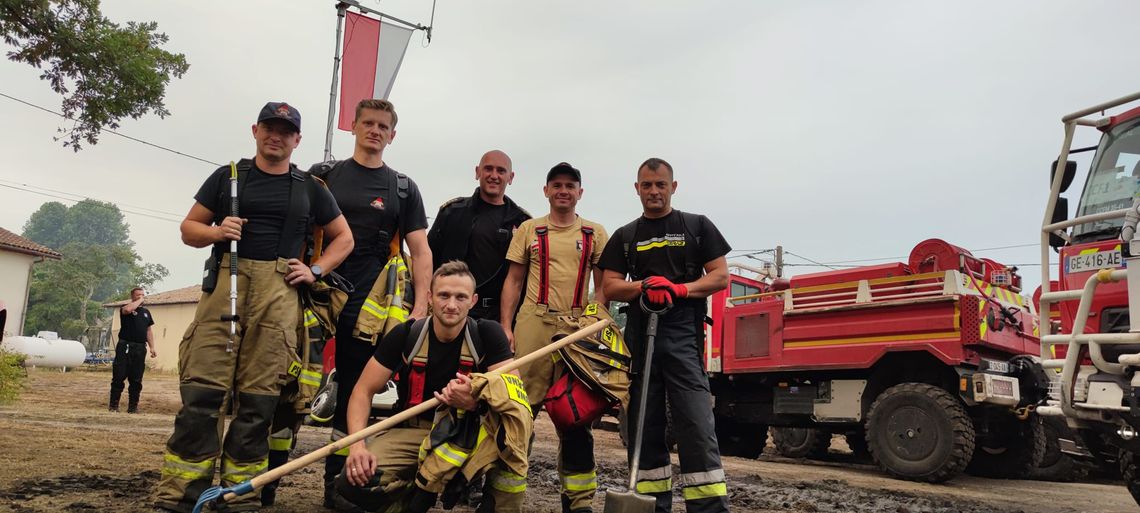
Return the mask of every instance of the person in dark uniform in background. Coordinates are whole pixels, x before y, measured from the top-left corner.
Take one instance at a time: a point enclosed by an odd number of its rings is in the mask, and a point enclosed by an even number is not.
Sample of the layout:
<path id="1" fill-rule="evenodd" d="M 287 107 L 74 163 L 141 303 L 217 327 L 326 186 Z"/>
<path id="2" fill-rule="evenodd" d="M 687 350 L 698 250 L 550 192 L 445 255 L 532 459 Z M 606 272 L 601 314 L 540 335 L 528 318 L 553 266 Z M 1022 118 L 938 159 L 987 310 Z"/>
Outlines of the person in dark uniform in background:
<path id="1" fill-rule="evenodd" d="M 708 217 L 672 209 L 670 200 L 677 187 L 672 166 L 659 158 L 650 158 L 639 167 L 635 187 L 643 206 L 643 215 L 615 232 L 604 249 L 598 265 L 603 271 L 603 288 L 607 298 L 630 302 L 625 338 L 635 358 L 633 369 L 644 368 L 646 316 L 637 303 L 643 295 L 654 308 L 671 303 L 672 309 L 660 316 L 649 383 L 634 375 L 630 395 L 639 398 L 643 385 L 649 387 L 636 490 L 656 496 L 656 512 L 671 511 L 673 481 L 668 449 L 665 440 L 667 398 L 676 432 L 686 434 L 678 439 L 680 470 L 679 480 L 688 513 L 728 512 L 727 488 L 714 429 L 709 384 L 703 367 L 704 327 L 708 296 L 729 286 L 726 255 L 732 249 Z M 628 418 L 636 418 L 637 403 L 633 403 Z"/>
<path id="2" fill-rule="evenodd" d="M 155 323 L 149 309 L 142 306 L 145 295 L 144 288 L 138 287 L 131 290 L 131 301 L 120 308 L 120 331 L 113 364 L 113 373 L 110 392 L 109 411 L 118 412 L 124 380 L 129 381 L 128 402 L 128 413 L 136 413 L 142 388 L 142 379 L 145 369 L 145 358 L 148 352 L 152 358 L 157 357 L 151 326 Z"/>
<path id="3" fill-rule="evenodd" d="M 480 186 L 471 196 L 454 198 L 441 206 L 428 234 L 428 241 L 433 255 L 433 268 L 439 268 L 443 263 L 454 260 L 465 261 L 476 278 L 478 303 L 471 308 L 469 315 L 474 318 L 500 321 L 500 297 L 509 266 L 505 257 L 515 230 L 523 222 L 531 218 L 530 214 L 506 195 L 506 190 L 513 180 L 512 160 L 501 150 L 491 150 L 484 154 L 475 170 L 475 176 Z"/>

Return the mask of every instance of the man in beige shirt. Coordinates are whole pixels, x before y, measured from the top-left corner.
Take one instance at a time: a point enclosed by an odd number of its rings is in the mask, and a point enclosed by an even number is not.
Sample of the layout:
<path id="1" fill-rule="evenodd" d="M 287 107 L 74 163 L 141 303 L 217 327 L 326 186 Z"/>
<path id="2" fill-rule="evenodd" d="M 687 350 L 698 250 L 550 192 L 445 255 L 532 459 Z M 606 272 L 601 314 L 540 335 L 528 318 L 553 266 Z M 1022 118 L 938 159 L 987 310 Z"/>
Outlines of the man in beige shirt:
<path id="1" fill-rule="evenodd" d="M 607 233 L 601 225 L 577 216 L 576 206 L 583 194 L 580 171 L 566 163 L 559 163 L 548 172 L 544 193 L 550 204 L 549 215 L 523 222 L 515 233 L 506 256 L 511 265 L 503 288 L 500 317 L 517 359 L 550 343 L 558 328 L 557 317 L 564 315 L 579 316 L 587 303 L 591 275 L 595 285 L 595 302 L 605 307 L 606 301 L 601 289 L 601 272 L 595 266 L 608 239 Z M 563 511 L 571 513 L 589 512 L 597 484 L 592 433 L 588 427 L 559 431 L 560 442 L 558 468 L 560 477 Z M 556 373 L 555 363 L 550 359 L 543 359 L 520 370 L 536 415 Z M 528 289 L 516 316 L 525 276 Z"/>

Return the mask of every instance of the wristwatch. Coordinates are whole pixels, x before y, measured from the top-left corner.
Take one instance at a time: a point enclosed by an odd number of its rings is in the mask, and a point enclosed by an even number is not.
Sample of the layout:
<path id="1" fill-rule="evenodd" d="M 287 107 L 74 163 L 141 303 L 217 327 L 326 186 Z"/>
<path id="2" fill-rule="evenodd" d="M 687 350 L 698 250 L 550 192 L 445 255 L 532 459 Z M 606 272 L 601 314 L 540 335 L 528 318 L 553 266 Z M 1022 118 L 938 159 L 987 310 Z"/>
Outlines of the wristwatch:
<path id="1" fill-rule="evenodd" d="M 313 264 L 310 268 L 315 280 L 320 280 L 323 274 L 323 270 L 319 264 Z"/>

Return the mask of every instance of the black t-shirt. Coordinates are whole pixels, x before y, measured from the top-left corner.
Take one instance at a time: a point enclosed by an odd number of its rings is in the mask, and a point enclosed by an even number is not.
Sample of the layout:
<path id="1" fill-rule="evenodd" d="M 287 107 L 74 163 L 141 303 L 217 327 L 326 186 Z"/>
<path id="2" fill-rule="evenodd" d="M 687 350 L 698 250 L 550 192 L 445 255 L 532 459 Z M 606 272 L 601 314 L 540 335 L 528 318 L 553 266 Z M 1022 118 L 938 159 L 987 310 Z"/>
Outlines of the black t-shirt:
<path id="1" fill-rule="evenodd" d="M 409 177 L 406 198 L 398 198 L 397 173 L 386 165 L 380 168 L 368 168 L 349 158 L 334 166 L 323 178 L 344 215 L 354 237 L 354 249 L 336 271 L 354 285 L 355 289 L 337 322 L 348 329 L 337 331 L 351 333 L 362 305 L 389 256 L 389 245 L 392 237 L 398 229 L 402 236 L 427 227 L 427 221 L 420 190 Z"/>
<path id="2" fill-rule="evenodd" d="M 504 221 L 507 211 L 507 205 L 492 205 L 477 199 L 476 207 L 476 215 L 474 219 L 468 245 L 468 252 L 465 259 L 475 277 L 478 284 L 482 284 L 496 275 L 505 262 L 505 256 L 513 234 L 511 230 L 503 227 Z"/>
<path id="3" fill-rule="evenodd" d="M 436 336 L 434 329 L 428 326 L 428 360 L 425 377 L 423 395 L 424 401 L 432 398 L 434 392 L 442 390 L 458 371 L 464 336 L 462 330 L 457 338 L 451 341 L 441 342 Z M 378 345 L 374 355 L 375 360 L 385 367 L 394 371 L 399 375 L 399 394 L 402 403 L 407 397 L 408 370 L 404 368 L 403 356 L 411 352 L 416 341 L 412 336 L 410 329 L 415 320 L 409 320 L 391 330 Z M 469 319 L 476 324 L 473 330 L 473 340 L 476 351 L 482 358 L 482 362 L 476 366 L 475 372 L 487 372 L 488 368 L 513 357 L 508 341 L 501 325 L 495 321 Z M 429 411 L 421 416 L 430 420 L 433 416 L 433 412 Z"/>
<path id="4" fill-rule="evenodd" d="M 249 220 L 242 226 L 242 237 L 238 244 L 238 255 L 243 258 L 258 260 L 276 260 L 280 239 L 284 235 L 290 237 L 286 257 L 300 256 L 300 251 L 311 216 L 317 225 L 325 225 L 335 219 L 341 212 L 331 194 L 323 188 L 316 186 L 311 181 L 301 182 L 293 179 L 289 172 L 277 175 L 263 172 L 254 165 L 249 171 L 243 174 L 246 184 L 239 183 L 239 217 Z M 223 166 L 213 173 L 203 184 L 195 196 L 195 200 L 216 215 L 223 217 L 230 215 L 230 169 Z M 297 185 L 311 187 L 309 212 L 297 218 L 299 223 L 285 234 L 283 228 L 289 207 L 291 187 Z M 224 249 L 228 251 L 229 243 L 225 242 Z"/>
<path id="5" fill-rule="evenodd" d="M 149 310 L 141 306 L 130 314 L 123 313 L 122 309 L 120 309 L 120 326 L 119 339 L 130 342 L 143 343 L 147 342 L 147 328 L 155 323 Z"/>
<path id="6" fill-rule="evenodd" d="M 700 215 L 690 221 L 688 227 L 679 211 L 673 210 L 670 214 L 658 219 L 640 218 L 635 222 L 620 228 L 611 236 L 599 260 L 598 267 L 624 274 L 630 274 L 629 264 L 623 244 L 629 240 L 629 258 L 633 260 L 636 274 L 632 279 L 643 279 L 650 276 L 662 276 L 676 283 L 692 281 L 694 272 L 698 277 L 704 271 L 696 272 L 707 263 L 727 254 L 731 248 L 720 232 L 707 217 Z M 637 231 L 631 237 L 628 232 L 632 229 Z"/>

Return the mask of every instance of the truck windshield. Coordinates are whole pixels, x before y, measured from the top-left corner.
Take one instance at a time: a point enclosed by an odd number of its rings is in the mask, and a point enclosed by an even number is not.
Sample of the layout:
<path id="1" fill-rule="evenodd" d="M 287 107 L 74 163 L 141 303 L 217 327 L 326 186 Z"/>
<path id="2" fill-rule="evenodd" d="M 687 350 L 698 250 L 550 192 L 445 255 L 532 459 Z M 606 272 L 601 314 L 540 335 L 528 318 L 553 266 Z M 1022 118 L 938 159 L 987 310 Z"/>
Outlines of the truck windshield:
<path id="1" fill-rule="evenodd" d="M 1076 216 L 1082 216 L 1127 208 L 1131 205 L 1133 194 L 1137 192 L 1137 185 L 1140 178 L 1140 120 L 1136 120 L 1114 128 L 1102 138 L 1091 168 L 1091 173 L 1086 182 Z M 1075 242 L 1086 242 L 1117 238 L 1123 222 L 1123 217 L 1075 226 L 1073 234 Z"/>

